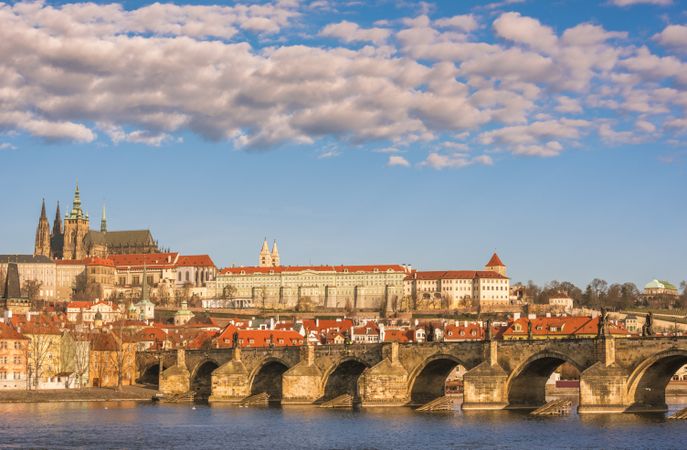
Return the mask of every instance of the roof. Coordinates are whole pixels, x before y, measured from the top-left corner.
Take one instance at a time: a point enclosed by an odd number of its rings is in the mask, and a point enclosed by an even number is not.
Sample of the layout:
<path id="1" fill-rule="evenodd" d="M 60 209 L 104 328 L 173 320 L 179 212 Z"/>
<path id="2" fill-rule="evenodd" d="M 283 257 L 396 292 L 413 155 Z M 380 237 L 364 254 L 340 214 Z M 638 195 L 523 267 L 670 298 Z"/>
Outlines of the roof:
<path id="1" fill-rule="evenodd" d="M 598 333 L 598 327 L 599 317 L 592 318 L 585 316 L 567 316 L 563 317 L 539 317 L 532 319 L 532 336 L 561 336 L 584 335 L 593 336 Z M 504 333 L 504 336 L 524 336 L 528 334 L 528 318 L 521 318 L 512 322 Z M 617 335 L 626 335 L 630 333 L 625 328 L 618 325 L 609 324 L 608 330 L 610 334 Z M 520 324 L 520 331 L 515 331 L 515 324 Z"/>
<path id="2" fill-rule="evenodd" d="M 396 342 L 403 343 L 412 342 L 414 334 L 412 330 L 402 329 L 385 329 L 384 334 L 384 342 Z"/>
<path id="3" fill-rule="evenodd" d="M 156 245 L 150 230 L 145 229 L 143 230 L 134 230 L 112 231 L 103 232 L 91 230 L 87 233 L 85 239 L 87 243 L 100 244 L 104 244 L 110 247 L 142 246 L 154 246 Z"/>
<path id="4" fill-rule="evenodd" d="M 337 330 L 341 331 L 346 330 L 350 330 L 353 325 L 353 321 L 350 319 L 343 319 L 339 320 L 333 319 L 304 319 L 302 322 L 305 329 L 308 331 L 317 330 L 315 331 L 332 330 Z"/>
<path id="5" fill-rule="evenodd" d="M 406 277 L 405 280 L 431 280 L 454 279 L 475 279 L 479 278 L 498 279 L 507 279 L 509 278 L 493 271 L 456 270 L 450 270 L 448 271 L 416 271 Z"/>
<path id="6" fill-rule="evenodd" d="M 276 347 L 293 346 L 298 346 L 303 344 L 304 338 L 298 332 L 291 330 L 247 330 L 237 329 L 234 325 L 229 325 L 220 333 L 216 340 L 217 347 L 222 348 L 233 347 L 233 335 L 237 332 L 240 347 L 244 348 L 265 347 L 272 345 Z"/>
<path id="7" fill-rule="evenodd" d="M 654 279 L 645 285 L 644 289 L 658 289 L 677 290 L 677 288 L 671 283 L 665 280 L 660 280 Z"/>
<path id="8" fill-rule="evenodd" d="M 48 257 L 43 255 L 38 256 L 30 255 L 0 255 L 0 263 L 7 263 L 14 262 L 22 264 L 28 264 L 32 263 L 39 264 L 51 264 L 55 262 Z"/>
<path id="9" fill-rule="evenodd" d="M 214 263 L 209 255 L 179 255 L 176 266 L 187 267 L 215 267 Z"/>
<path id="10" fill-rule="evenodd" d="M 111 259 L 94 257 L 90 257 L 83 260 L 83 261 L 85 265 L 94 266 L 105 266 L 114 267 L 114 261 Z"/>
<path id="11" fill-rule="evenodd" d="M 91 341 L 91 351 L 115 351 L 119 350 L 117 342 L 112 334 L 108 333 L 96 333 Z"/>
<path id="12" fill-rule="evenodd" d="M 0 340 L 28 340 L 28 338 L 23 335 L 10 326 L 4 323 L 0 323 Z"/>
<path id="13" fill-rule="evenodd" d="M 310 266 L 292 266 L 260 267 L 257 266 L 224 268 L 220 272 L 224 274 L 234 275 L 264 273 L 283 273 L 311 271 L 318 272 L 329 272 L 340 273 L 349 272 L 353 273 L 383 272 L 396 272 L 405 273 L 406 271 L 404 267 L 400 265 L 380 264 L 382 265 L 344 265 L 334 266 L 330 265 Z"/>
<path id="14" fill-rule="evenodd" d="M 487 262 L 486 267 L 492 267 L 496 266 L 505 267 L 505 266 L 500 259 L 496 253 L 497 252 L 494 252 L 488 263 Z"/>
<path id="15" fill-rule="evenodd" d="M 174 267 L 179 256 L 179 252 L 170 252 L 166 253 L 134 254 L 116 254 L 109 256 L 117 268 L 136 267 L 143 267 L 144 265 L 148 268 L 154 269 L 159 268 L 172 268 Z"/>
<path id="16" fill-rule="evenodd" d="M 17 263 L 9 263 L 7 269 L 7 274 L 5 280 L 2 298 L 7 299 L 21 298 L 21 293 L 20 282 Z"/>

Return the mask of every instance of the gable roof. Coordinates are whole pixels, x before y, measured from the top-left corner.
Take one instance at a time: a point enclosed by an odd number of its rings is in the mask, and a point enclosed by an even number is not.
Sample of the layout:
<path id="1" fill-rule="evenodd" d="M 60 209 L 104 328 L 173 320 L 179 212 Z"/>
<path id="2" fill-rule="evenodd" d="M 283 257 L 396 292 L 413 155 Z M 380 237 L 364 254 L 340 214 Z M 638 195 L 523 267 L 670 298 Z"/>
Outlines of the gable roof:
<path id="1" fill-rule="evenodd" d="M 114 254 L 109 257 L 117 268 L 136 267 L 143 267 L 145 264 L 149 269 L 164 268 L 173 268 L 176 264 L 179 254 L 178 252 L 170 252 L 166 253 L 134 254 Z"/>
<path id="2" fill-rule="evenodd" d="M 187 267 L 215 267 L 214 263 L 209 255 L 179 255 L 176 266 Z"/>
<path id="3" fill-rule="evenodd" d="M 416 271 L 406 277 L 405 280 L 431 280 L 454 279 L 471 279 L 482 278 L 507 279 L 509 278 L 493 271 L 456 270 L 450 270 L 448 271 Z"/>
<path id="4" fill-rule="evenodd" d="M 16 263 L 25 264 L 29 263 L 42 264 L 49 264 L 54 263 L 53 260 L 46 256 L 42 255 L 37 256 L 31 255 L 9 255 L 5 254 L 0 256 L 0 263 Z"/>

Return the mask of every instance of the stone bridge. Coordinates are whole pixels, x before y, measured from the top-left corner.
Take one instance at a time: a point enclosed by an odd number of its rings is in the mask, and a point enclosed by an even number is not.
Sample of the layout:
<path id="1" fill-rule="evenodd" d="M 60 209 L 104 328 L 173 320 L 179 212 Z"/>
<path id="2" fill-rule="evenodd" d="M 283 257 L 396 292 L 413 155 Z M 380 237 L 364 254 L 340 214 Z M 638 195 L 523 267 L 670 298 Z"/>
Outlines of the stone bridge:
<path id="1" fill-rule="evenodd" d="M 270 349 L 221 349 L 138 353 L 137 362 L 141 381 L 159 385 L 160 393 L 169 398 L 192 395 L 214 402 L 238 403 L 250 395 L 267 392 L 271 400 L 287 404 L 312 404 L 322 402 L 347 393 L 363 406 L 398 406 L 422 404 L 443 395 L 446 377 L 458 365 L 465 366 L 463 409 L 533 408 L 545 403 L 545 383 L 556 368 L 566 361 L 580 371 L 579 413 L 666 411 L 665 388 L 674 373 L 687 362 L 687 337 L 603 338 L 591 339 L 526 340 L 407 344 L 394 343 L 354 345 L 286 347 Z"/>

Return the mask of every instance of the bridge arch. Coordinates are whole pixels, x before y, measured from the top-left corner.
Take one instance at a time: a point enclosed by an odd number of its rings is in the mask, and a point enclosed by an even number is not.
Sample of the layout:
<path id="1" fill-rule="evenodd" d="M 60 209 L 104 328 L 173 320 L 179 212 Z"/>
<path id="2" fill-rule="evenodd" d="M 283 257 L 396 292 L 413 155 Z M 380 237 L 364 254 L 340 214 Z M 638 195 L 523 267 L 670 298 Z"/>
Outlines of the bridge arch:
<path id="1" fill-rule="evenodd" d="M 662 412 L 668 410 L 665 396 L 667 384 L 680 367 L 687 364 L 687 350 L 679 350 L 675 349 L 657 353 L 644 360 L 634 369 L 627 382 L 626 399 L 629 406 L 628 411 L 635 412 Z"/>
<path id="2" fill-rule="evenodd" d="M 364 370 L 370 367 L 368 363 L 359 358 L 352 356 L 348 356 L 340 359 L 330 366 L 323 376 L 320 401 L 327 401 L 335 398 L 341 395 L 348 394 L 352 396 L 355 403 L 359 403 L 360 399 L 358 385 L 358 381 Z"/>
<path id="3" fill-rule="evenodd" d="M 580 374 L 585 368 L 568 355 L 559 352 L 551 351 L 543 351 L 530 356 L 527 360 L 518 366 L 509 376 L 507 382 L 507 391 L 509 408 L 534 408 L 542 405 L 546 403 L 546 382 L 557 368 L 566 362 L 573 366 Z"/>
<path id="4" fill-rule="evenodd" d="M 147 366 L 141 371 L 141 374 L 137 381 L 138 383 L 150 386 L 159 387 L 160 366 L 160 362 L 154 363 Z"/>
<path id="5" fill-rule="evenodd" d="M 218 362 L 212 359 L 206 359 L 197 364 L 190 376 L 190 390 L 193 395 L 195 401 L 207 401 L 207 400 L 211 394 L 212 384 L 212 374 L 220 365 Z"/>
<path id="6" fill-rule="evenodd" d="M 446 382 L 449 375 L 456 367 L 461 366 L 468 368 L 463 361 L 453 355 L 440 353 L 430 356 L 411 373 L 409 377 L 409 388 L 408 397 L 410 400 L 410 405 L 421 405 L 437 398 L 445 395 Z"/>
<path id="7" fill-rule="evenodd" d="M 254 369 L 250 377 L 251 395 L 259 394 L 264 392 L 269 394 L 269 402 L 280 402 L 282 398 L 282 375 L 289 369 L 289 365 L 282 359 L 274 357 L 270 357 L 262 361 L 260 365 Z"/>

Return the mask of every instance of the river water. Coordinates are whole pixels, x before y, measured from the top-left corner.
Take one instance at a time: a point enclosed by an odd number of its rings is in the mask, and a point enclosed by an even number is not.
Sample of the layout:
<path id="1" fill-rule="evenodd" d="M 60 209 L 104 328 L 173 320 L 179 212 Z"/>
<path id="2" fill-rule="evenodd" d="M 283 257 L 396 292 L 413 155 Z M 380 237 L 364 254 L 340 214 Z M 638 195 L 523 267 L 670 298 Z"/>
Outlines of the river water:
<path id="1" fill-rule="evenodd" d="M 78 403 L 0 404 L 0 447 L 30 448 L 240 448 L 282 450 L 305 448 L 361 448 L 398 449 L 412 448 L 433 449 L 460 448 L 668 448 L 687 449 L 687 421 L 669 420 L 663 415 L 614 415 L 547 417 L 534 418 L 520 412 L 509 411 L 426 414 L 415 412 L 408 408 L 368 409 L 359 411 L 327 410 L 314 407 L 250 408 L 180 404 L 159 404 L 128 402 Z M 673 404 L 671 411 L 687 405 Z"/>

